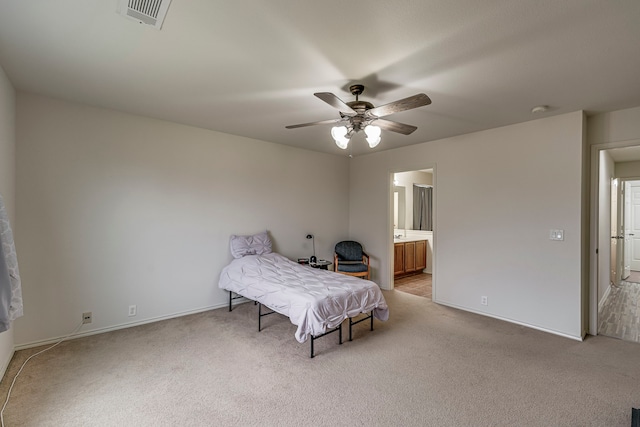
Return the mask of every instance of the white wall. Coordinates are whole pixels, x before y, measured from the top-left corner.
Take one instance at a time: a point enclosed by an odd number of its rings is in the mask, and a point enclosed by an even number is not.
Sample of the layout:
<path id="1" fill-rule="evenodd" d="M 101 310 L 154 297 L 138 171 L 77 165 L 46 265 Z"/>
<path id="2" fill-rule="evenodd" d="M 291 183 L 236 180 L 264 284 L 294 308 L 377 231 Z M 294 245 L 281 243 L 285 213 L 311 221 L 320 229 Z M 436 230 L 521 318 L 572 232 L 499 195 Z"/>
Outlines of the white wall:
<path id="1" fill-rule="evenodd" d="M 15 91 L 8 79 L 1 66 L 0 68 L 0 192 L 4 200 L 10 221 L 15 229 Z M 0 333 L 0 379 L 3 375 L 13 354 L 14 346 L 14 336 L 13 327 L 7 331 Z M 22 261 L 21 254 L 17 246 L 19 261 Z"/>
<path id="2" fill-rule="evenodd" d="M 269 229 L 276 251 L 292 258 L 311 255 L 311 241 L 304 238 L 307 233 L 314 233 L 318 258 L 331 259 L 334 243 L 348 237 L 349 159 L 91 107 L 18 92 L 17 105 L 17 242 L 21 252 L 25 315 L 15 324 L 15 339 L 18 346 L 58 337 L 74 330 L 84 311 L 93 311 L 93 322 L 82 331 L 100 330 L 225 305 L 227 294 L 217 288 L 219 272 L 231 260 L 227 243 L 230 234 L 249 234 Z M 127 317 L 130 304 L 137 304 L 138 317 Z"/>
<path id="3" fill-rule="evenodd" d="M 387 289 L 391 279 L 392 241 L 385 231 L 390 223 L 390 174 L 395 171 L 420 169 L 434 166 L 435 199 L 434 268 L 434 301 L 579 339 L 582 335 L 582 267 L 581 262 L 583 193 L 582 188 L 584 121 L 582 111 L 500 128 L 353 158 L 351 170 L 350 230 L 352 239 L 361 240 L 372 256 L 373 278 Z M 549 229 L 564 229 L 564 241 L 549 241 Z M 480 296 L 488 296 L 489 306 L 480 305 Z"/>
<path id="4" fill-rule="evenodd" d="M 640 107 L 635 107 L 596 115 L 589 117 L 587 123 L 587 136 L 590 145 L 612 142 L 616 142 L 640 140 Z"/>
<path id="5" fill-rule="evenodd" d="M 629 162 L 619 162 L 615 163 L 615 176 L 619 178 L 636 178 L 640 177 L 640 161 L 633 161 Z"/>

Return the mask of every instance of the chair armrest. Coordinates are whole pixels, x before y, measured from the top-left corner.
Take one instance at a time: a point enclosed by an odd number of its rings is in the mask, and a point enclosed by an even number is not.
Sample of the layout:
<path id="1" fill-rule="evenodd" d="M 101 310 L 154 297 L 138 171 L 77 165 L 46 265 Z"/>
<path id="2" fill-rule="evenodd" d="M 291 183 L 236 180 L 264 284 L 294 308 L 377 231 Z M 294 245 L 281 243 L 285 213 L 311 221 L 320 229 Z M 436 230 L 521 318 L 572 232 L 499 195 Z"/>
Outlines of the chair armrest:
<path id="1" fill-rule="evenodd" d="M 369 255 L 364 252 L 363 251 L 363 255 L 362 262 L 368 265 L 369 263 L 369 259 L 370 259 Z"/>

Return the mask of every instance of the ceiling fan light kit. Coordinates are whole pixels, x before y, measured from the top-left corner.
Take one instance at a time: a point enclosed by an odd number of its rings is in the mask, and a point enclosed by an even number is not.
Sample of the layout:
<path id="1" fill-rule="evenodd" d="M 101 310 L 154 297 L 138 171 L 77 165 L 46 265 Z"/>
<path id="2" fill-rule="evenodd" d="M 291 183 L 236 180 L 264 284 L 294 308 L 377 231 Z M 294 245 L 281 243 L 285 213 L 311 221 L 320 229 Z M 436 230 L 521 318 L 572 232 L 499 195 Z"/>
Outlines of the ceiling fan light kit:
<path id="1" fill-rule="evenodd" d="M 366 139 L 371 149 L 372 148 L 376 147 L 379 143 L 381 139 L 381 131 L 380 127 L 373 125 L 367 125 L 364 129 L 366 135 L 367 135 Z"/>
<path id="2" fill-rule="evenodd" d="M 336 124 L 331 131 L 331 135 L 338 147 L 346 150 L 352 135 L 362 130 L 365 132 L 367 142 L 372 149 L 380 143 L 382 129 L 406 135 L 410 134 L 418 128 L 410 125 L 384 119 L 381 117 L 431 104 L 431 100 L 427 95 L 422 93 L 377 107 L 367 101 L 361 101 L 357 98 L 364 90 L 364 85 L 355 84 L 349 87 L 351 92 L 357 99 L 346 103 L 332 93 L 326 92 L 315 93 L 314 95 L 339 111 L 340 118 L 287 126 L 288 129 L 325 124 Z"/>
<path id="3" fill-rule="evenodd" d="M 331 129 L 331 134 L 336 143 L 338 147 L 342 149 L 346 149 L 350 140 L 351 135 L 347 136 L 348 134 L 348 130 L 346 126 L 336 126 Z"/>

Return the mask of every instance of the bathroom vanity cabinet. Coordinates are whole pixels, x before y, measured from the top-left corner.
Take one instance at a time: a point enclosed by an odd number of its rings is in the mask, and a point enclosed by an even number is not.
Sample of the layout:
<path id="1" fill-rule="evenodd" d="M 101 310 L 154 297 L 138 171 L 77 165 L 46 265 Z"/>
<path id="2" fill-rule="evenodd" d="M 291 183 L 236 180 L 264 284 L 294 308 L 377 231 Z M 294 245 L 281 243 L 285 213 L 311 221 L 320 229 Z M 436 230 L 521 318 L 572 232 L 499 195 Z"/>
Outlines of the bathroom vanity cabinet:
<path id="1" fill-rule="evenodd" d="M 398 242 L 394 244 L 394 277 L 397 277 L 420 273 L 426 268 L 427 242 L 426 240 L 418 240 L 416 241 Z"/>

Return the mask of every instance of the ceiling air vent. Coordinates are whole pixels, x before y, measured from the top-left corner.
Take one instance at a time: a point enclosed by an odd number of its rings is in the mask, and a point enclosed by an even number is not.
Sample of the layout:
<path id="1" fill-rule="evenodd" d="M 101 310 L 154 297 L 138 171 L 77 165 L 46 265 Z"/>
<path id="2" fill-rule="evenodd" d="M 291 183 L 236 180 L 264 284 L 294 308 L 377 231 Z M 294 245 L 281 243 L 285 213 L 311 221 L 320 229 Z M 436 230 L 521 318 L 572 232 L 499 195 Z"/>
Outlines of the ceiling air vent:
<path id="1" fill-rule="evenodd" d="M 124 16 L 134 20 L 141 24 L 148 25 L 160 30 L 166 15 L 171 0 L 119 0 L 118 7 L 118 13 Z"/>

